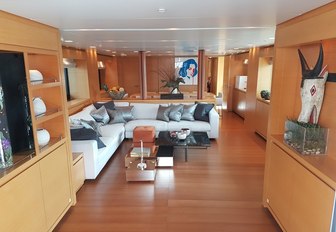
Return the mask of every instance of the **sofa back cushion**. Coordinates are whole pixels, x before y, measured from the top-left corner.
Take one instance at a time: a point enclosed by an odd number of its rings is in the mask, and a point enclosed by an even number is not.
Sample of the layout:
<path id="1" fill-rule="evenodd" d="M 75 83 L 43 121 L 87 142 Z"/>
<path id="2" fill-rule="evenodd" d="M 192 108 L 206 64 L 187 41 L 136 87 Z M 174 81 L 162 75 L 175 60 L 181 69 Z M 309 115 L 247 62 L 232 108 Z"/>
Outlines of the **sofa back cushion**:
<path id="1" fill-rule="evenodd" d="M 96 109 L 93 105 L 93 104 L 90 105 L 82 109 L 83 110 L 79 112 L 70 116 L 69 119 L 69 120 L 74 119 L 83 119 L 88 121 L 93 120 L 95 120 L 90 114 L 92 111 Z"/>
<path id="2" fill-rule="evenodd" d="M 135 119 L 156 119 L 157 114 L 159 106 L 159 104 L 141 103 L 132 103 L 129 105 L 134 106 L 133 113 Z M 166 106 L 169 104 L 164 104 L 162 105 Z"/>

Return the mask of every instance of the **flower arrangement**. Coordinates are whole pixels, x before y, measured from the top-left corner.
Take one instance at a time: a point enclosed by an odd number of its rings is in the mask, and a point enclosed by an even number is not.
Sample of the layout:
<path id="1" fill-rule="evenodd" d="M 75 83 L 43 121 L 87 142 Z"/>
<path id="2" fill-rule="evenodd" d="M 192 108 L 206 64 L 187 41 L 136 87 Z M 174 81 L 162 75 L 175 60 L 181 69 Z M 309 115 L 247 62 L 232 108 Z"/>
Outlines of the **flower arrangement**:
<path id="1" fill-rule="evenodd" d="M 105 84 L 104 83 L 103 88 L 109 95 L 113 100 L 120 100 L 124 98 L 124 97 L 128 95 L 127 94 L 124 89 L 123 87 L 115 87 L 115 86 L 109 89 L 107 85 Z"/>

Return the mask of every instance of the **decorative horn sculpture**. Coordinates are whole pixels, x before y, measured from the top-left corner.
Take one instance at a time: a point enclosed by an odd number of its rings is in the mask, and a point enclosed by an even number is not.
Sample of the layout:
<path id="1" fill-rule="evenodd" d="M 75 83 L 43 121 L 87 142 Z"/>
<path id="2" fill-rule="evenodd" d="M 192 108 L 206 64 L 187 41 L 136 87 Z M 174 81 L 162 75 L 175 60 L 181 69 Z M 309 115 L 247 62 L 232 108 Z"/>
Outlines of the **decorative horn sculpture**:
<path id="1" fill-rule="evenodd" d="M 301 93 L 301 100 L 302 106 L 298 121 L 308 123 L 308 122 L 316 124 L 318 121 L 319 116 L 323 100 L 324 95 L 325 83 L 327 79 L 328 75 L 328 71 L 326 69 L 326 65 L 322 70 L 323 60 L 323 49 L 321 44 L 318 59 L 314 68 L 311 70 L 308 65 L 303 55 L 299 49 L 298 51 L 301 63 L 302 70 Z"/>

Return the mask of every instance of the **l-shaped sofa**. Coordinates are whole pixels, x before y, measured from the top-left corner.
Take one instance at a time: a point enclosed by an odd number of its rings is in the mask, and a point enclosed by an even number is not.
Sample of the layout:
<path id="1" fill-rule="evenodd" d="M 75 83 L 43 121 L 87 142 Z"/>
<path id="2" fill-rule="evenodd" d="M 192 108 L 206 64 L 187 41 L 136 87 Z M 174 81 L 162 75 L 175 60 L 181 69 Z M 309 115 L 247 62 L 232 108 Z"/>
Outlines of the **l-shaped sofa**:
<path id="1" fill-rule="evenodd" d="M 219 115 L 213 107 L 208 114 L 209 121 L 201 121 L 197 120 L 189 121 L 185 120 L 177 121 L 167 121 L 157 120 L 157 116 L 160 105 L 163 106 L 168 106 L 168 104 L 148 103 L 115 102 L 115 107 L 127 107 L 132 106 L 133 119 L 125 123 L 121 123 L 107 124 L 100 127 L 101 140 L 105 145 L 105 147 L 98 149 L 97 140 L 72 140 L 72 152 L 83 152 L 86 179 L 95 179 L 122 142 L 126 138 L 133 138 L 133 131 L 136 126 L 154 126 L 156 131 L 156 137 L 160 131 L 177 131 L 182 129 L 180 128 L 188 128 L 192 131 L 202 131 L 207 132 L 210 139 L 214 139 L 218 138 L 219 130 Z M 94 110 L 96 110 L 95 106 L 92 104 L 83 109 L 79 112 L 70 116 L 70 120 L 83 119 L 81 120 L 91 121 L 95 119 L 89 114 Z M 188 102 L 184 105 L 189 105 L 192 103 Z"/>

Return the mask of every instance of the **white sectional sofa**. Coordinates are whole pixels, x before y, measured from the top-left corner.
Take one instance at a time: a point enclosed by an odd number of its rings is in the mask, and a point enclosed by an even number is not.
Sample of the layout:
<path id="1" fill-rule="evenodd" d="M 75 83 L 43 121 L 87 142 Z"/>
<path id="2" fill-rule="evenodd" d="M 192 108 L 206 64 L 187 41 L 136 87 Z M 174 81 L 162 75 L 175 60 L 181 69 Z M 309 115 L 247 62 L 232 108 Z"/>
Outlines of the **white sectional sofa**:
<path id="1" fill-rule="evenodd" d="M 133 111 L 134 119 L 125 123 L 108 124 L 100 127 L 101 136 L 100 138 L 106 147 L 98 149 L 97 142 L 96 140 L 90 140 L 72 141 L 72 152 L 84 152 L 85 175 L 86 179 L 95 179 L 113 154 L 124 139 L 125 138 L 133 138 L 133 131 L 136 126 L 144 126 L 150 125 L 155 127 L 157 136 L 160 131 L 167 131 L 181 130 L 181 128 L 189 128 L 193 131 L 203 131 L 207 132 L 210 138 L 218 138 L 219 128 L 219 116 L 214 107 L 209 113 L 209 122 L 201 121 L 170 121 L 169 122 L 158 120 L 156 118 L 159 107 L 160 104 L 152 103 L 130 103 L 130 106 L 133 106 Z M 92 105 L 89 105 L 79 112 L 70 116 L 70 120 L 75 119 L 94 120 L 89 113 L 96 108 Z M 128 106 L 129 102 L 115 102 L 116 106 Z"/>

